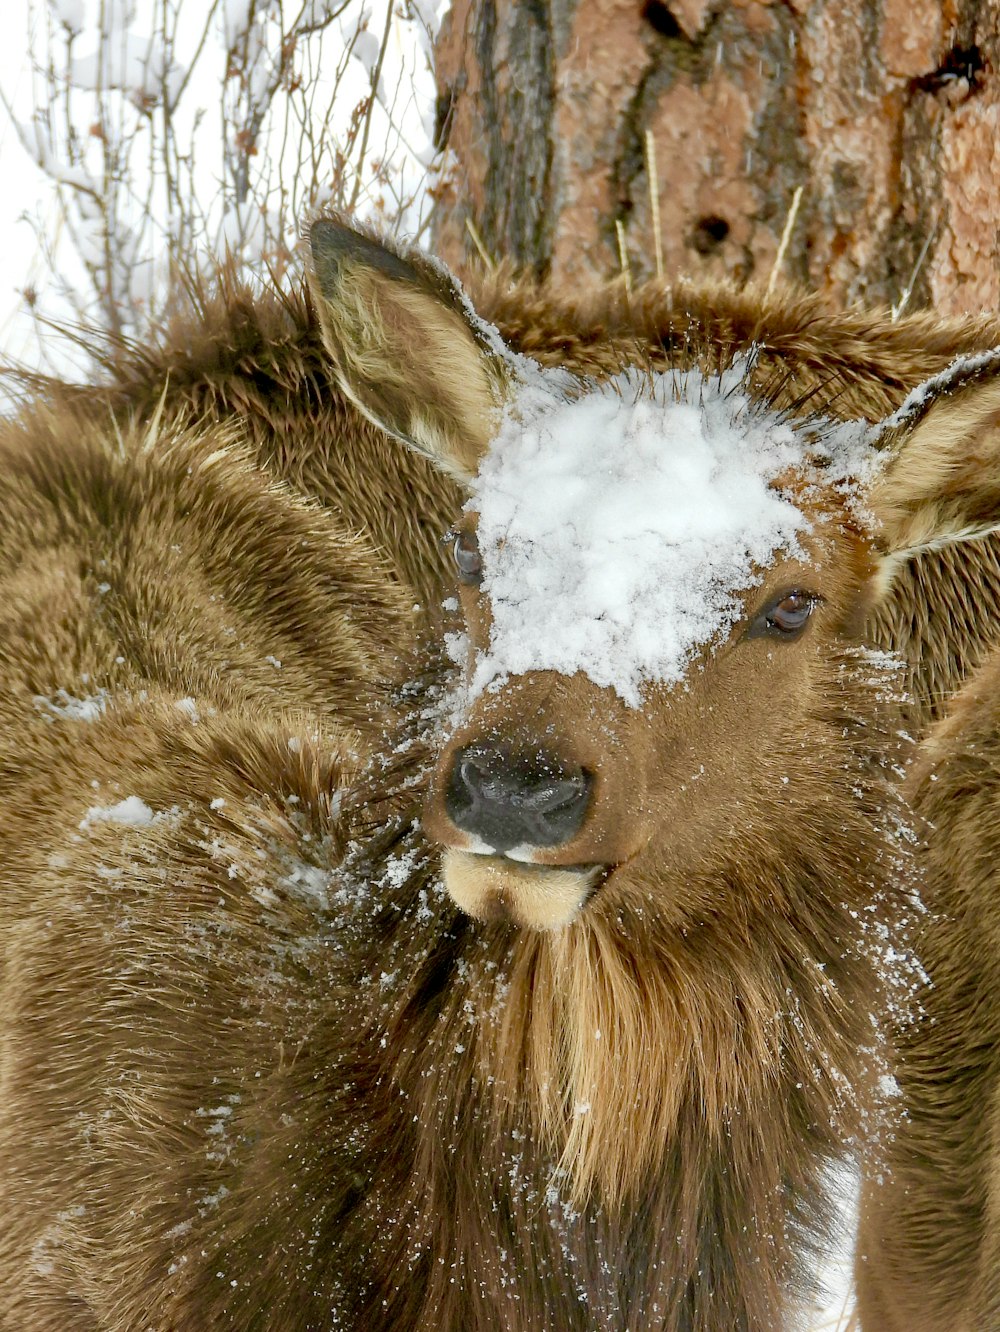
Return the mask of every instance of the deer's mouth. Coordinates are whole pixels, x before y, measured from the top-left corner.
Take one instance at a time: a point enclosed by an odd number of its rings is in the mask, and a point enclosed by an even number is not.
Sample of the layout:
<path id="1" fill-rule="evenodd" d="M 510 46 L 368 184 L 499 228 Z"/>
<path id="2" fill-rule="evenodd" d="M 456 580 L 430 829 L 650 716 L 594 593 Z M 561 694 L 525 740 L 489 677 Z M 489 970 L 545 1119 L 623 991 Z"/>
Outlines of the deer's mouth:
<path id="1" fill-rule="evenodd" d="M 528 928 L 553 930 L 562 928 L 573 920 L 605 883 L 615 867 L 607 864 L 551 865 L 534 863 L 515 855 L 451 849 L 445 851 L 443 870 L 445 886 L 456 903 L 471 916 L 481 920 L 504 920 Z"/>

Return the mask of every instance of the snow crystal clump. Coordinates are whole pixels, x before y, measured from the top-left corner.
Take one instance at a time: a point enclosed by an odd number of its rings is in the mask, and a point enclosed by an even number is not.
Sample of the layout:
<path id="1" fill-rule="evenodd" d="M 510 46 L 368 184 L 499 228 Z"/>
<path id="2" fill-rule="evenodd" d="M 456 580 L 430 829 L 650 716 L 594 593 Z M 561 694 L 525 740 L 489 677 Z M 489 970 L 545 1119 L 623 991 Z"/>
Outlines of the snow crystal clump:
<path id="1" fill-rule="evenodd" d="M 156 817 L 152 809 L 138 796 L 130 796 L 111 806 L 101 807 L 97 806 L 89 808 L 79 826 L 82 830 L 86 830 L 96 823 L 106 822 L 135 827 L 145 827 L 153 823 Z"/>
<path id="2" fill-rule="evenodd" d="M 752 404 L 746 385 L 746 357 L 720 375 L 708 378 L 696 371 L 644 375 L 632 370 L 567 398 L 563 376 L 550 388 L 543 373 L 532 375 L 506 413 L 498 435 L 484 459 L 467 508 L 479 514 L 478 533 L 492 622 L 489 650 L 476 661 L 470 687 L 472 698 L 503 677 L 538 670 L 585 674 L 599 686 L 614 688 L 627 704 L 638 707 L 644 682 L 677 683 L 699 647 L 724 636 L 742 613 L 738 594 L 755 585 L 778 553 L 801 554 L 797 536 L 810 526 L 804 514 L 777 486 L 786 473 L 803 470 L 821 452 L 827 480 L 842 478 L 871 451 L 862 448 L 861 426 L 797 432 L 789 422 Z"/>
<path id="3" fill-rule="evenodd" d="M 192 724 L 197 724 L 200 720 L 200 715 L 195 700 L 191 697 L 185 697 L 175 701 L 174 707 L 183 713 L 188 717 Z"/>
<path id="4" fill-rule="evenodd" d="M 329 900 L 330 872 L 305 862 L 295 861 L 288 874 L 279 881 L 279 885 L 291 895 L 305 902 L 305 904 L 316 910 L 325 911 L 329 909 Z"/>
<path id="5" fill-rule="evenodd" d="M 93 722 L 99 719 L 106 710 L 108 702 L 107 692 L 102 689 L 92 696 L 76 697 L 59 688 L 50 698 L 39 695 L 33 698 L 34 706 L 52 719 Z"/>
<path id="6" fill-rule="evenodd" d="M 173 106 L 183 87 L 187 70 L 175 61 L 159 37 L 142 35 L 128 27 L 108 30 L 108 37 L 90 52 L 72 59 L 69 72 L 70 82 L 76 87 L 87 90 L 121 89 L 139 107 L 145 109 L 157 104 L 165 97 L 167 107 Z"/>

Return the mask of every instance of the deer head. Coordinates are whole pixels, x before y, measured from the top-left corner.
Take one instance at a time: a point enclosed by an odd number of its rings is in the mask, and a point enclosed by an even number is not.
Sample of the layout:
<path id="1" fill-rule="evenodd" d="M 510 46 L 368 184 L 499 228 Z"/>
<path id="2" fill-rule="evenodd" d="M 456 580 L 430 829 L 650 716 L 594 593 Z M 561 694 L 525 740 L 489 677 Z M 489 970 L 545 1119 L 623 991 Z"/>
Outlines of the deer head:
<path id="1" fill-rule="evenodd" d="M 368 417 L 464 483 L 470 498 L 449 536 L 468 637 L 464 695 L 433 775 L 424 826 L 443 847 L 447 890 L 470 915 L 558 931 L 584 913 L 655 915 L 672 928 L 686 929 L 716 912 L 741 910 L 732 900 L 733 865 L 781 910 L 785 868 L 800 865 L 811 841 L 843 835 L 838 809 L 861 760 L 844 720 L 864 714 L 855 674 L 845 669 L 869 609 L 907 555 L 932 545 L 974 539 L 998 526 L 1000 483 L 984 483 L 984 465 L 1000 446 L 1000 360 L 994 353 L 964 362 L 936 379 L 881 426 L 792 419 L 769 410 L 766 387 L 754 384 L 752 356 L 714 376 L 697 369 L 655 375 L 640 363 L 601 383 L 515 357 L 475 314 L 450 276 L 427 258 L 398 252 L 335 221 L 322 220 L 311 230 L 311 279 L 325 338 L 345 391 Z"/>

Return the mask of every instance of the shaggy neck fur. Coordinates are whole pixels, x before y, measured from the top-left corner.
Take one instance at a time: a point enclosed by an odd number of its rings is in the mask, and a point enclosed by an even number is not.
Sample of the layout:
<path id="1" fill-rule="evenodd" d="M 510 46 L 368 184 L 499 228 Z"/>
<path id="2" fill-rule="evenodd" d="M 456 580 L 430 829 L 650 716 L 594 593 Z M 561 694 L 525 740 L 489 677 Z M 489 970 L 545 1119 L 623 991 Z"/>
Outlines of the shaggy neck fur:
<path id="1" fill-rule="evenodd" d="M 559 1293 L 562 1328 L 642 1326 L 675 1329 L 778 1328 L 783 1288 L 807 1288 L 809 1251 L 825 1237 L 824 1167 L 851 1142 L 873 1142 L 878 1123 L 865 1119 L 884 1060 L 871 1018 L 893 986 L 862 926 L 868 914 L 892 922 L 897 942 L 905 910 L 896 896 L 902 860 L 885 829 L 886 783 L 868 745 L 890 747 L 869 704 L 881 687 L 862 654 L 846 654 L 839 669 L 861 678 L 824 699 L 825 721 L 845 736 L 836 806 L 840 838 L 806 826 L 796 854 L 769 852 L 767 838 L 743 843 L 739 859 L 717 867 L 726 884 L 725 913 L 679 929 L 633 901 L 594 900 L 578 921 L 561 932 L 531 933 L 472 923 L 457 912 L 435 880 L 436 856 L 406 819 L 374 843 L 375 862 L 352 865 L 348 880 L 377 881 L 381 910 L 360 915 L 368 943 L 365 982 L 381 977 L 381 1003 L 366 1015 L 375 1101 L 394 1089 L 382 1112 L 408 1125 L 382 1138 L 394 1143 L 385 1214 L 399 1218 L 398 1242 L 420 1255 L 442 1252 L 441 1216 L 449 1216 L 449 1272 L 427 1265 L 427 1318 L 459 1317 L 467 1328 L 495 1327 L 497 1291 L 517 1289 L 520 1311 L 510 1328 L 548 1328 L 547 1302 Z M 455 1271 L 484 1294 L 454 1292 Z M 848 697 L 862 700 L 853 717 L 842 711 Z M 864 735 L 865 756 L 850 749 Z"/>

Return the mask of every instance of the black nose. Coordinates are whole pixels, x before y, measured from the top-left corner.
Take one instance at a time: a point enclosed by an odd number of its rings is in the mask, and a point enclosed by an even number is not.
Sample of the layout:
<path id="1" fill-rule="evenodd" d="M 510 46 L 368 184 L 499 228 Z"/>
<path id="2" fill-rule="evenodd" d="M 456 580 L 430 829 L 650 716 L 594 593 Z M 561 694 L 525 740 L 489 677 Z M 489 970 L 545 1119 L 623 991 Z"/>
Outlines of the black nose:
<path id="1" fill-rule="evenodd" d="M 446 812 L 458 828 L 476 835 L 498 852 L 520 845 L 553 846 L 569 841 L 582 824 L 590 796 L 591 777 L 579 767 L 570 767 L 539 752 L 515 755 L 500 746 L 472 745 L 456 754 L 445 798 Z"/>

